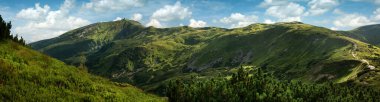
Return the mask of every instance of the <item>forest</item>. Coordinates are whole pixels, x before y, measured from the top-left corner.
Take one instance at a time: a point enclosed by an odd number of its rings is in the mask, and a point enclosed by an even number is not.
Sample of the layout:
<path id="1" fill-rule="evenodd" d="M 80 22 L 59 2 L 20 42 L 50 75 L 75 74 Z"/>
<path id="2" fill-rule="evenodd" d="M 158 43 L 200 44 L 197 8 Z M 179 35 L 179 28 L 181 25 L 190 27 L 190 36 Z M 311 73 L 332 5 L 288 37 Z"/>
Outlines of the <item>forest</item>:
<path id="1" fill-rule="evenodd" d="M 350 82 L 342 83 L 338 84 L 330 82 L 321 84 L 305 83 L 300 81 L 284 80 L 277 80 L 272 74 L 266 73 L 260 68 L 257 68 L 253 70 L 247 70 L 243 68 L 239 68 L 238 72 L 233 74 L 231 79 L 221 78 L 217 78 L 201 80 L 192 80 L 188 81 L 180 80 L 175 80 L 167 84 L 165 92 L 170 101 L 175 102 L 306 102 L 360 102 L 358 101 L 367 102 L 376 102 L 380 101 L 378 97 L 380 93 L 379 91 L 373 88 L 351 84 Z"/>

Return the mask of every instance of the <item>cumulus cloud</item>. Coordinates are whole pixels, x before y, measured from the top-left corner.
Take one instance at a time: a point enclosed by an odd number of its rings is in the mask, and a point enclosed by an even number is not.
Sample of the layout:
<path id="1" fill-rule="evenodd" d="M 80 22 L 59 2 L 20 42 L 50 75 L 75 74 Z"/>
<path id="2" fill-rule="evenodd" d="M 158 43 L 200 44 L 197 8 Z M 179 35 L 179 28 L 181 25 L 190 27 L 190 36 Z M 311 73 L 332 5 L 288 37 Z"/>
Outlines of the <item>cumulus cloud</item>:
<path id="1" fill-rule="evenodd" d="M 45 12 L 37 3 L 34 8 L 31 8 L 23 9 L 16 15 L 20 16 L 17 18 L 23 19 L 28 21 L 25 25 L 19 26 L 15 28 L 15 32 L 21 35 L 29 41 L 27 42 L 32 42 L 44 39 L 55 37 L 69 30 L 80 27 L 86 25 L 90 23 L 89 21 L 82 18 L 71 16 L 69 14 L 69 8 L 70 10 L 72 6 L 73 8 L 74 1 L 72 0 L 65 0 L 64 4 L 61 5 L 60 9 L 53 11 L 46 8 L 51 8 L 47 5 L 46 5 L 42 8 L 45 8 Z M 31 17 L 23 17 L 29 14 L 32 15 L 37 15 L 39 16 Z"/>
<path id="2" fill-rule="evenodd" d="M 330 27 L 331 30 L 340 30 L 338 28 L 334 27 Z"/>
<path id="3" fill-rule="evenodd" d="M 275 22 L 269 19 L 265 19 L 264 22 L 264 23 L 269 24 L 274 24 Z"/>
<path id="4" fill-rule="evenodd" d="M 306 8 L 298 4 L 291 2 L 285 5 L 282 5 L 272 6 L 267 9 L 265 14 L 268 15 L 278 18 L 279 21 L 287 22 L 292 21 L 301 21 L 301 17 L 304 13 L 305 9 Z"/>
<path id="5" fill-rule="evenodd" d="M 377 8 L 379 9 L 374 10 L 372 14 L 372 15 L 367 16 L 360 14 L 356 13 L 352 13 L 352 14 L 344 12 L 338 9 L 334 10 L 334 14 L 340 15 L 334 20 L 333 25 L 334 23 L 334 28 L 339 29 L 350 29 L 362 26 L 367 25 L 378 23 L 380 22 L 380 8 Z"/>
<path id="6" fill-rule="evenodd" d="M 311 0 L 308 4 L 310 8 L 307 13 L 307 15 L 316 16 L 314 15 L 319 15 L 323 14 L 328 11 L 339 5 L 339 1 L 337 0 Z"/>
<path id="7" fill-rule="evenodd" d="M 361 26 L 375 23 L 373 22 L 368 18 L 365 16 L 358 14 L 345 14 L 343 15 L 333 22 L 336 27 L 343 28 L 352 28 Z"/>
<path id="8" fill-rule="evenodd" d="M 378 8 L 373 12 L 373 16 L 372 19 L 376 21 L 380 21 L 380 8 Z"/>
<path id="9" fill-rule="evenodd" d="M 36 3 L 34 8 L 31 8 L 23 9 L 18 13 L 17 13 L 16 17 L 22 19 L 34 20 L 38 20 L 43 19 L 43 17 L 47 14 L 50 9 L 51 8 L 47 5 L 44 5 L 42 8 L 39 3 Z"/>
<path id="10" fill-rule="evenodd" d="M 132 15 L 130 19 L 133 20 L 138 21 L 142 20 L 142 14 L 138 13 L 136 13 Z M 112 21 L 118 21 L 124 19 L 121 17 L 117 17 Z"/>
<path id="11" fill-rule="evenodd" d="M 4 20 L 8 20 L 8 18 L 14 18 L 9 16 L 14 14 L 8 10 L 11 8 L 6 6 L 5 7 L 0 5 L 0 13 L 2 17 Z"/>
<path id="12" fill-rule="evenodd" d="M 248 16 L 244 15 L 240 13 L 232 13 L 229 17 L 225 17 L 219 20 L 222 23 L 227 24 L 231 24 L 231 28 L 245 27 L 246 26 L 253 23 L 257 22 L 258 18 L 258 17 L 254 15 Z"/>
<path id="13" fill-rule="evenodd" d="M 118 21 L 123 19 L 121 17 L 117 17 L 112 21 Z"/>
<path id="14" fill-rule="evenodd" d="M 92 10 L 98 12 L 102 12 L 118 10 L 126 10 L 133 7 L 139 7 L 143 6 L 144 2 L 143 0 L 91 0 L 90 2 L 86 3 L 82 6 L 82 8 Z"/>
<path id="15" fill-rule="evenodd" d="M 177 1 L 174 5 L 166 5 L 162 8 L 161 8 L 154 12 L 151 18 L 154 19 L 161 21 L 165 21 L 178 20 L 182 20 L 191 16 L 192 12 L 186 7 L 182 7 L 181 3 Z"/>
<path id="16" fill-rule="evenodd" d="M 142 14 L 138 13 L 136 13 L 132 15 L 131 20 L 139 21 L 142 20 L 142 16 L 143 18 Z"/>
<path id="17" fill-rule="evenodd" d="M 147 26 L 151 26 L 159 28 L 165 27 L 162 25 L 161 24 L 158 20 L 154 19 L 152 19 L 145 25 Z"/>
<path id="18" fill-rule="evenodd" d="M 352 0 L 350 1 L 361 2 L 371 2 L 375 4 L 380 5 L 380 0 Z"/>
<path id="19" fill-rule="evenodd" d="M 259 7 L 268 7 L 272 6 L 285 5 L 289 3 L 287 0 L 265 0 L 261 3 L 260 3 Z"/>
<path id="20" fill-rule="evenodd" d="M 208 24 L 207 23 L 201 20 L 198 20 L 198 21 L 194 19 L 191 19 L 190 22 L 189 26 L 192 27 L 196 28 L 199 27 L 204 27 Z"/>

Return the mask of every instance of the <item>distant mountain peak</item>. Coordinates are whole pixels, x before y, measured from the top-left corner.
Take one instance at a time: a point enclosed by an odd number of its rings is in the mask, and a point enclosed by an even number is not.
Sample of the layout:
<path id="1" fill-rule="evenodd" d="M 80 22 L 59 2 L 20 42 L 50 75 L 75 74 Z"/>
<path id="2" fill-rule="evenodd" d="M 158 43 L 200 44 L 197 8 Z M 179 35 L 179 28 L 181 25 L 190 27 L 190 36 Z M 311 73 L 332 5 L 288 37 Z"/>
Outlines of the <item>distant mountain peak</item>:
<path id="1" fill-rule="evenodd" d="M 290 22 L 278 22 L 274 24 L 305 24 L 302 22 L 296 21 L 292 21 Z"/>

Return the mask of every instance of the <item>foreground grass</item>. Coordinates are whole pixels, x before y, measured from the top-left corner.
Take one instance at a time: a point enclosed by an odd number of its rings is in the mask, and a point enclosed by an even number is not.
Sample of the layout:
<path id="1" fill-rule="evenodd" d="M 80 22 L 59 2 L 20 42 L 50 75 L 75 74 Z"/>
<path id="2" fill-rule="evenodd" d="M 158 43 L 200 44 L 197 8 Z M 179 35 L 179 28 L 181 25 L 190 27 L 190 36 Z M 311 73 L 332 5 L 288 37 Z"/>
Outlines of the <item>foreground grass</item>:
<path id="1" fill-rule="evenodd" d="M 111 82 L 105 79 L 88 74 L 86 70 L 67 65 L 62 62 L 25 47 L 11 41 L 0 41 L 0 100 L 3 101 L 129 101 L 133 102 L 144 101 L 165 101 L 165 99 L 144 92 L 128 84 L 124 84 Z"/>

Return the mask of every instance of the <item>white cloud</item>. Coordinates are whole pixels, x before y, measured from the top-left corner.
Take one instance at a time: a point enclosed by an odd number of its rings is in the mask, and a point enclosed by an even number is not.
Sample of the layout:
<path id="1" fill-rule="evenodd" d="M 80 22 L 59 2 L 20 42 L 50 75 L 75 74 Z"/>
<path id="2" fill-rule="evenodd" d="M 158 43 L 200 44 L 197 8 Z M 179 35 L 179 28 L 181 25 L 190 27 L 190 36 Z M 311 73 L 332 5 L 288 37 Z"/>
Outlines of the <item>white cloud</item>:
<path id="1" fill-rule="evenodd" d="M 253 23 L 257 22 L 258 17 L 254 15 L 248 16 L 242 15 L 244 14 L 236 13 L 232 13 L 229 17 L 225 17 L 219 20 L 222 23 L 227 24 L 231 24 L 231 28 L 233 28 L 244 27 Z"/>
<path id="2" fill-rule="evenodd" d="M 267 9 L 265 14 L 268 15 L 278 18 L 279 21 L 287 22 L 292 21 L 301 21 L 301 17 L 304 13 L 305 9 L 306 8 L 298 4 L 292 2 L 285 5 L 272 6 Z"/>
<path id="3" fill-rule="evenodd" d="M 264 23 L 269 24 L 274 24 L 275 22 L 269 19 L 265 19 L 264 22 Z"/>
<path id="4" fill-rule="evenodd" d="M 199 20 L 198 21 L 193 19 L 191 19 L 190 22 L 189 26 L 192 27 L 196 28 L 197 27 L 204 27 L 208 24 L 206 22 Z"/>
<path id="5" fill-rule="evenodd" d="M 38 9 L 42 9 L 38 6 L 34 8 L 30 8 L 24 9 L 22 10 L 17 14 L 21 16 L 19 18 L 27 20 L 27 22 L 25 25 L 19 26 L 15 28 L 15 32 L 21 35 L 29 42 L 31 42 L 49 38 L 55 37 L 69 30 L 83 26 L 88 24 L 91 23 L 87 20 L 69 15 L 69 11 L 73 6 L 74 1 L 72 0 L 65 0 L 64 4 L 61 5 L 60 9 L 55 11 L 47 10 L 45 15 L 40 15 L 36 18 L 30 18 L 22 16 L 20 15 L 26 15 L 22 13 L 28 13 L 30 12 L 25 12 L 29 9 L 29 11 L 38 11 Z M 45 8 L 49 8 L 47 4 Z"/>
<path id="6" fill-rule="evenodd" d="M 334 27 L 330 27 L 331 30 L 340 30 L 338 28 Z"/>
<path id="7" fill-rule="evenodd" d="M 138 13 L 136 13 L 132 15 L 130 19 L 133 20 L 138 21 L 142 20 L 142 14 Z M 121 17 L 116 17 L 113 21 L 116 21 L 124 19 Z"/>
<path id="8" fill-rule="evenodd" d="M 88 9 L 98 12 L 102 12 L 118 10 L 118 11 L 122 10 L 126 10 L 133 7 L 139 7 L 143 6 L 144 3 L 143 0 L 91 0 L 90 2 L 86 3 L 81 8 Z"/>
<path id="9" fill-rule="evenodd" d="M 376 4 L 380 4 L 380 0 L 371 0 Z"/>
<path id="10" fill-rule="evenodd" d="M 373 16 L 372 19 L 376 21 L 380 21 L 380 8 L 378 8 L 373 12 Z"/>
<path id="11" fill-rule="evenodd" d="M 142 16 L 143 18 L 142 14 L 138 13 L 136 13 L 132 15 L 131 20 L 139 21 L 142 20 Z"/>
<path id="12" fill-rule="evenodd" d="M 302 21 L 300 16 L 296 17 L 290 17 L 284 18 L 279 21 L 283 22 L 289 22 L 298 21 Z"/>
<path id="13" fill-rule="evenodd" d="M 358 14 L 344 14 L 333 22 L 336 27 L 343 28 L 352 28 L 361 26 L 375 23 L 373 22 L 365 16 Z"/>
<path id="14" fill-rule="evenodd" d="M 117 17 L 112 21 L 118 21 L 123 19 L 121 17 Z"/>
<path id="15" fill-rule="evenodd" d="M 161 21 L 165 21 L 178 20 L 182 20 L 186 18 L 191 16 L 192 12 L 186 7 L 182 7 L 180 2 L 177 1 L 174 5 L 166 5 L 162 8 L 161 8 L 154 12 L 151 18 L 154 19 Z"/>
<path id="16" fill-rule="evenodd" d="M 287 0 L 265 0 L 261 3 L 260 4 L 259 6 L 262 7 L 276 6 L 281 5 L 285 5 L 289 3 Z"/>
<path id="17" fill-rule="evenodd" d="M 356 13 L 350 14 L 342 11 L 338 9 L 334 10 L 334 14 L 341 15 L 337 17 L 333 23 L 335 27 L 335 28 L 340 29 L 350 29 L 362 26 L 367 25 L 378 23 L 380 22 L 380 8 L 379 8 L 375 10 L 372 15 L 367 16 Z"/>
<path id="18" fill-rule="evenodd" d="M 18 13 L 17 13 L 16 17 L 22 19 L 34 20 L 38 20 L 43 19 L 44 15 L 45 17 L 46 15 L 50 9 L 51 8 L 47 5 L 44 5 L 42 8 L 39 3 L 36 3 L 34 8 L 31 8 L 23 9 Z"/>
<path id="19" fill-rule="evenodd" d="M 361 2 L 371 2 L 375 4 L 380 5 L 380 0 L 352 0 L 350 1 Z"/>
<path id="20" fill-rule="evenodd" d="M 307 13 L 308 15 L 312 15 L 312 16 L 324 14 L 326 12 L 339 5 L 339 1 L 337 0 L 311 0 L 308 4 L 310 8 L 308 12 Z"/>
<path id="21" fill-rule="evenodd" d="M 164 26 L 163 27 L 159 21 L 155 19 L 151 19 L 146 25 L 147 26 L 151 26 L 159 28 L 165 27 Z"/>
<path id="22" fill-rule="evenodd" d="M 64 12 L 68 12 L 69 9 L 73 8 L 75 4 L 74 5 L 75 1 L 73 0 L 65 0 L 63 4 L 60 6 L 60 10 Z"/>
<path id="23" fill-rule="evenodd" d="M 2 18 L 6 21 L 8 20 L 12 20 L 14 17 L 13 16 L 13 12 L 10 12 L 10 7 L 5 6 L 5 7 L 0 5 L 0 13 Z M 11 16 L 12 14 L 12 18 Z"/>

